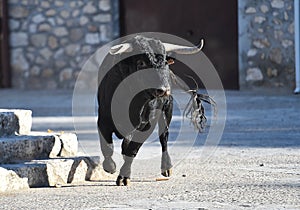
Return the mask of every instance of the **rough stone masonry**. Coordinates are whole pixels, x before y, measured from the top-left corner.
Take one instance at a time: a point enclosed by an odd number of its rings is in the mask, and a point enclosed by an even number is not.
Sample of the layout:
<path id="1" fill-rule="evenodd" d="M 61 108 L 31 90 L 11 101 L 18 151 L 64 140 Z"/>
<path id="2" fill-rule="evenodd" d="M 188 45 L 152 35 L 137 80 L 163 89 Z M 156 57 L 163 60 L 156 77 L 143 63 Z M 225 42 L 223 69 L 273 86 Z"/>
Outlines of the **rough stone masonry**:
<path id="1" fill-rule="evenodd" d="M 44 89 L 73 88 L 76 78 L 84 63 L 90 55 L 94 53 L 98 47 L 112 40 L 119 36 L 118 19 L 118 6 L 116 0 L 71 0 L 67 1 L 61 0 L 8 0 L 9 10 L 10 49 L 11 55 L 11 65 L 13 76 L 13 87 L 31 89 Z"/>
<path id="2" fill-rule="evenodd" d="M 24 89 L 72 89 L 83 64 L 98 47 L 118 37 L 119 33 L 119 0 L 71 0 L 67 1 L 59 0 L 9 0 L 9 19 L 11 66 L 13 77 L 13 87 Z M 241 88 L 262 87 L 285 87 L 290 89 L 295 87 L 294 46 L 294 27 L 293 0 L 238 0 L 239 40 L 239 83 Z"/>
<path id="3" fill-rule="evenodd" d="M 262 0 L 258 1 L 248 0 L 239 0 L 239 30 L 240 82 L 240 86 L 246 88 L 254 86 L 275 87 L 283 87 L 294 88 L 295 84 L 295 72 L 294 41 L 294 25 L 293 0 Z"/>

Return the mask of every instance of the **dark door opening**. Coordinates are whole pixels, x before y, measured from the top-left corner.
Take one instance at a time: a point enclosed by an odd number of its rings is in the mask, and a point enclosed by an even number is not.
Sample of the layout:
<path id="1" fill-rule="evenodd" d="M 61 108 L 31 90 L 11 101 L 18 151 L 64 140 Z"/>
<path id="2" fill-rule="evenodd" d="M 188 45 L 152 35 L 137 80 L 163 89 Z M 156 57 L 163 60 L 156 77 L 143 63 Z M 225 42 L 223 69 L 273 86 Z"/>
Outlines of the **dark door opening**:
<path id="1" fill-rule="evenodd" d="M 206 43 L 203 51 L 213 64 L 217 70 L 222 81 L 224 88 L 229 89 L 239 89 L 238 70 L 238 25 L 237 0 L 231 0 L 222 1 L 218 0 L 212 0 L 208 1 L 204 0 L 163 0 L 165 1 L 157 0 L 148 1 L 132 0 L 120 0 L 120 21 L 121 35 L 125 35 L 142 32 L 156 32 L 169 33 L 185 39 L 195 44 L 199 42 L 200 38 L 204 38 Z M 177 72 L 186 71 L 182 65 L 175 66 Z"/>
<path id="2" fill-rule="evenodd" d="M 9 54 L 8 29 L 8 23 L 7 2 L 8 1 L 4 0 L 0 2 L 0 88 L 7 88 L 11 87 L 11 81 L 10 68 L 9 70 L 10 65 L 9 58 L 10 58 Z"/>

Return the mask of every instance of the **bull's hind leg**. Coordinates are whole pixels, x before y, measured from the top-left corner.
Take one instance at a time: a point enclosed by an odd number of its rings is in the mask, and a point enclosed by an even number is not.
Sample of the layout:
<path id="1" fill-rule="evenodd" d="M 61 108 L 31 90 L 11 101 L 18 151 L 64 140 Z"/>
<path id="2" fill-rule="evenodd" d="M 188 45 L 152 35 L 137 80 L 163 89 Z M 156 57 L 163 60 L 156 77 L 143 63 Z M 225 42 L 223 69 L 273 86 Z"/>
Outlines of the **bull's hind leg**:
<path id="1" fill-rule="evenodd" d="M 168 153 L 168 142 L 169 130 L 168 132 L 170 121 L 171 123 L 172 114 L 173 104 L 171 96 L 170 95 L 170 100 L 168 100 L 165 104 L 163 108 L 163 111 L 160 117 L 158 122 L 159 128 L 159 137 L 162 149 L 161 168 L 161 174 L 166 177 L 170 177 L 172 173 L 172 166 L 171 159 Z"/>
<path id="2" fill-rule="evenodd" d="M 107 129 L 103 128 L 102 125 L 98 123 L 98 130 L 100 138 L 100 144 L 102 153 L 104 157 L 103 165 L 103 169 L 108 173 L 110 173 L 112 174 L 116 172 L 116 165 L 112 158 L 113 153 L 114 149 L 112 137 L 112 132 L 108 132 Z"/>

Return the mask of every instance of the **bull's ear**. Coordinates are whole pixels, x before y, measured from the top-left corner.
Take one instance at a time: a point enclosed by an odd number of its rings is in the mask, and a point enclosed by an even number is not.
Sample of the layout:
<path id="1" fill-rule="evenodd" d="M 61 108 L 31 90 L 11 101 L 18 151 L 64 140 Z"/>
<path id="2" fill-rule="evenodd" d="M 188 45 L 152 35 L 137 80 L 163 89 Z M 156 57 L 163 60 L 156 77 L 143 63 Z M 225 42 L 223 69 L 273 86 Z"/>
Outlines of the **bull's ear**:
<path id="1" fill-rule="evenodd" d="M 124 43 L 122 44 L 116 45 L 111 47 L 109 52 L 111 55 L 115 55 L 127 52 L 132 52 L 133 49 L 131 44 L 129 43 Z"/>

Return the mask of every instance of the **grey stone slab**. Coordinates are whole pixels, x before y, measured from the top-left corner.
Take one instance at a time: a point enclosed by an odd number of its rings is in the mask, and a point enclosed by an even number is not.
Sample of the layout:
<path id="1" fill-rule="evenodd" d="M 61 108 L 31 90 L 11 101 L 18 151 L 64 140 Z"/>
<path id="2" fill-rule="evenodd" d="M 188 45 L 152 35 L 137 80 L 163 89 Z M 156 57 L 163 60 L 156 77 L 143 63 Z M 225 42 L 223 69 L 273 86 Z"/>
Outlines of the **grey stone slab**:
<path id="1" fill-rule="evenodd" d="M 74 161 L 70 159 L 71 160 L 59 159 L 49 159 L 47 160 L 41 160 L 22 163 L 18 164 L 14 164 L 2 165 L 2 167 L 12 170 L 21 177 L 25 177 L 28 178 L 28 183 L 30 187 L 42 187 L 62 185 L 67 183 L 68 177 L 71 170 L 72 165 Z"/>
<path id="2" fill-rule="evenodd" d="M 0 164 L 7 163 L 15 163 L 22 162 L 30 160 L 39 159 L 53 158 L 58 157 L 73 157 L 77 155 L 78 147 L 78 143 L 76 134 L 70 133 L 57 133 L 35 132 L 31 132 L 30 135 L 4 137 L 0 138 Z"/>
<path id="3" fill-rule="evenodd" d="M 56 155 L 59 157 L 73 157 L 77 156 L 78 150 L 78 142 L 77 135 L 73 133 L 55 132 L 31 132 L 30 134 L 34 136 L 54 136 L 58 138 L 60 140 L 61 148 L 58 154 Z"/>
<path id="4" fill-rule="evenodd" d="M 74 158 L 61 158 L 42 160 L 33 160 L 29 162 L 22 163 L 16 164 L 3 164 L 2 167 L 7 169 L 12 170 L 21 177 L 28 179 L 28 183 L 30 187 L 39 187 L 58 186 L 65 185 L 69 183 L 82 183 L 86 181 L 93 181 L 100 180 L 115 179 L 116 175 L 106 174 L 100 165 L 100 157 L 76 157 Z"/>
<path id="5" fill-rule="evenodd" d="M 0 167 L 0 192 L 3 193 L 19 190 L 21 190 L 28 189 L 29 187 L 28 183 L 28 179 L 19 177 L 14 171 L 5 169 L 5 168 Z"/>
<path id="6" fill-rule="evenodd" d="M 57 156 L 61 150 L 61 141 L 57 136 L 53 135 L 39 135 L 35 136 L 32 135 L 28 136 L 22 136 L 6 137 L 0 138 L 0 164 L 7 163 L 13 163 L 36 159 L 40 159 L 52 157 L 57 157 Z"/>
<path id="7" fill-rule="evenodd" d="M 26 135 L 31 132 L 32 120 L 32 112 L 31 110 L 13 109 L 0 109 L 0 137 L 7 136 L 16 135 L 14 134 Z"/>

